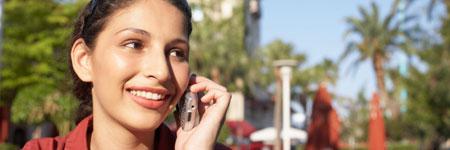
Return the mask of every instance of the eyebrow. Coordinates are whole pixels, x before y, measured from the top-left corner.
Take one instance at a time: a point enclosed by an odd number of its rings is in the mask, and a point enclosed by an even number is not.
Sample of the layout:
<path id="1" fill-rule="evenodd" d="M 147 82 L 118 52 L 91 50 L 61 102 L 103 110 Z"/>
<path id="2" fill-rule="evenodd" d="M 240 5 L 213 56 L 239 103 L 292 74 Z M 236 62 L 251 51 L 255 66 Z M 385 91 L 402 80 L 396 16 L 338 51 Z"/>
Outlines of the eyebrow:
<path id="1" fill-rule="evenodd" d="M 143 35 L 144 36 L 149 36 L 150 38 L 151 34 L 150 33 L 142 29 L 134 28 L 127 28 L 123 29 L 115 33 L 115 34 L 119 34 L 120 32 L 129 31 L 139 34 Z M 180 43 L 189 45 L 189 43 L 187 39 L 183 38 L 177 38 L 175 39 L 170 42 L 169 41 L 169 45 L 174 45 Z"/>
<path id="2" fill-rule="evenodd" d="M 189 45 L 189 43 L 186 39 L 182 38 L 177 38 L 175 39 L 170 42 L 169 41 L 169 45 L 174 45 L 180 43 Z"/>
<path id="3" fill-rule="evenodd" d="M 143 35 L 144 36 L 148 36 L 152 35 L 148 32 L 144 30 L 136 28 L 126 28 L 124 29 L 123 29 L 115 33 L 116 34 L 121 33 L 119 32 L 129 31 L 139 34 Z"/>

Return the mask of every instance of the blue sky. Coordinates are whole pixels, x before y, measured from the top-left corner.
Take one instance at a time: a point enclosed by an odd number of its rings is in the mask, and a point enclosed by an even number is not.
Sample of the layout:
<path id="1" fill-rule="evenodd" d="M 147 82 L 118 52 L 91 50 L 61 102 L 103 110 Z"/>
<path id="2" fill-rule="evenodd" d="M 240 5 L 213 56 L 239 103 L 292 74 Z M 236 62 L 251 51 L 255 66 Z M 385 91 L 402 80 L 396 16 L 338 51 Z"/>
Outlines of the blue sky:
<path id="1" fill-rule="evenodd" d="M 344 38 L 344 34 L 348 27 L 345 21 L 345 17 L 350 16 L 359 16 L 358 8 L 359 4 L 365 7 L 369 6 L 371 0 L 285 0 L 281 1 L 273 0 L 262 0 L 261 41 L 261 45 L 265 45 L 276 39 L 281 39 L 294 45 L 296 51 L 307 55 L 307 61 L 306 66 L 310 66 L 320 62 L 325 58 L 337 60 L 345 48 L 346 44 L 349 40 Z M 369 62 L 362 63 L 356 70 L 348 67 L 356 55 L 346 60 L 339 67 L 339 79 L 336 85 L 329 90 L 334 93 L 340 96 L 355 98 L 359 90 L 364 88 L 367 99 L 376 89 L 375 78 Z M 379 0 L 380 11 L 383 16 L 389 11 L 392 0 Z M 421 1 L 414 10 L 420 13 L 425 12 L 423 3 L 428 1 Z M 437 23 L 423 21 L 425 25 L 432 31 L 436 29 Z M 405 59 L 399 58 L 394 64 Z"/>

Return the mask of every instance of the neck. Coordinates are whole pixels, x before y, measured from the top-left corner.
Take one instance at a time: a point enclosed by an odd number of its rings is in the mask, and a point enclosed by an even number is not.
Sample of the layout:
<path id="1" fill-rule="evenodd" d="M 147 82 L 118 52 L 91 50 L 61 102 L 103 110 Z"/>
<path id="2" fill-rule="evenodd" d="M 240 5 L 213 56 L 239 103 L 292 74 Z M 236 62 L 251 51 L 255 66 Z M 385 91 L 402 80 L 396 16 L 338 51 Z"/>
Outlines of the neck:
<path id="1" fill-rule="evenodd" d="M 118 122 L 114 120 L 107 115 L 101 112 L 93 113 L 94 122 L 93 120 L 93 130 L 90 136 L 90 140 L 88 140 L 91 150 L 102 150 L 106 149 L 110 150 L 117 149 L 123 149 L 152 150 L 154 143 L 155 131 L 142 133 L 143 132 L 131 131 L 126 128 Z"/>

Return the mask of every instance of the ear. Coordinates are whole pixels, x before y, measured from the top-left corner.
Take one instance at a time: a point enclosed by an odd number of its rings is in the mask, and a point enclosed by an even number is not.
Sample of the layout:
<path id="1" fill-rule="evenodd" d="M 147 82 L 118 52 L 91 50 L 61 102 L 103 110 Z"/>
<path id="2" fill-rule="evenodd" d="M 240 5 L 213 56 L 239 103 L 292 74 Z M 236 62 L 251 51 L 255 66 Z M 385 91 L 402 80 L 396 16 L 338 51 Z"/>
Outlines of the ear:
<path id="1" fill-rule="evenodd" d="M 72 66 L 75 72 L 80 79 L 85 82 L 91 82 L 92 80 L 92 67 L 90 50 L 89 49 L 82 38 L 78 38 L 73 44 L 71 50 L 71 58 Z"/>

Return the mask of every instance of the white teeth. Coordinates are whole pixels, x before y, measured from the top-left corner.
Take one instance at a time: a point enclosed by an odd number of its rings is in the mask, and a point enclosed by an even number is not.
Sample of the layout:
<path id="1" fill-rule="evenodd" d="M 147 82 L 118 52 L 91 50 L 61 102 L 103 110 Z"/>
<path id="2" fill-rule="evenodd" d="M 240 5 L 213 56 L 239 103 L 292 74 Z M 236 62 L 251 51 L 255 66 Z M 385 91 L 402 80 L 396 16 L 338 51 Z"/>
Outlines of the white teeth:
<path id="1" fill-rule="evenodd" d="M 163 98 L 164 96 L 164 95 L 156 93 L 148 92 L 144 91 L 140 91 L 132 90 L 129 92 L 133 95 L 137 96 L 142 97 L 149 100 L 159 100 Z"/>
<path id="2" fill-rule="evenodd" d="M 150 93 L 149 92 L 148 96 L 153 99 L 157 99 L 156 96 L 158 94 Z"/>

